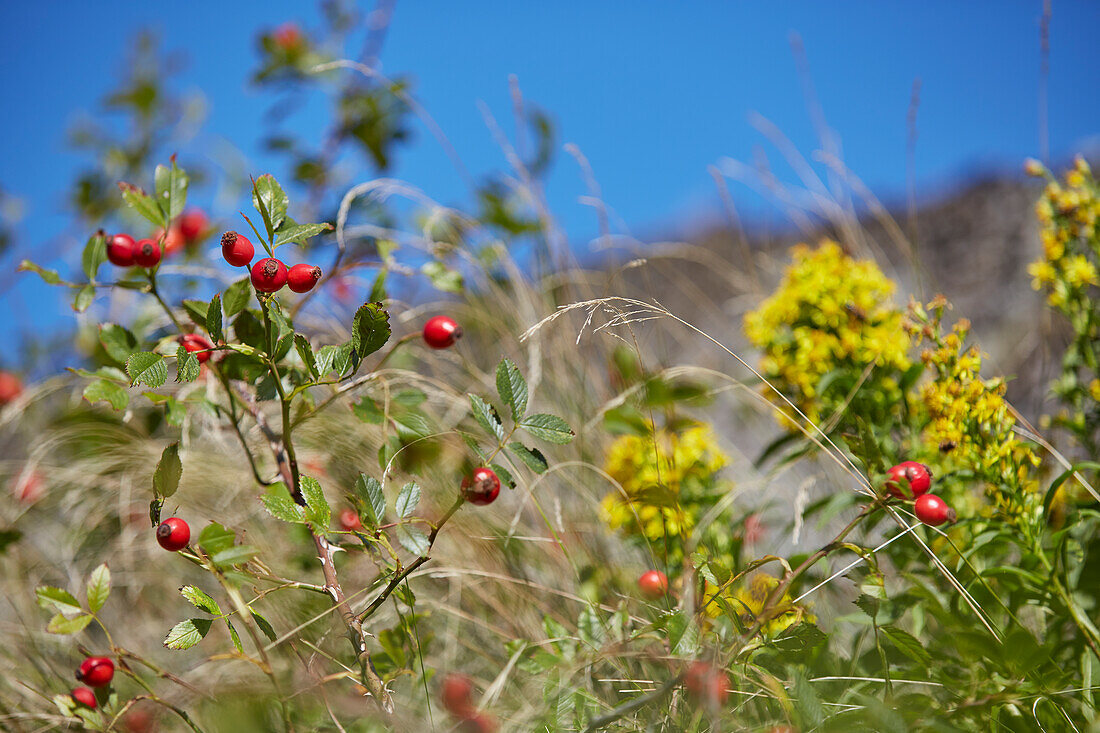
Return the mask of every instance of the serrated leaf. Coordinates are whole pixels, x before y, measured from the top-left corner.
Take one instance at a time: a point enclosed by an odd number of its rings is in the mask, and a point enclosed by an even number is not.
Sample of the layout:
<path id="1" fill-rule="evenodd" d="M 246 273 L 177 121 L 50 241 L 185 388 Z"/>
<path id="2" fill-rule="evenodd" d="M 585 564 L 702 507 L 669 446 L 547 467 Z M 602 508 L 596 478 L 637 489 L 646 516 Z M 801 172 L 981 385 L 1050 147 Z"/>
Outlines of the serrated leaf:
<path id="1" fill-rule="evenodd" d="M 248 304 L 252 291 L 250 279 L 246 277 L 239 280 L 231 284 L 226 290 L 224 294 L 223 303 L 224 313 L 227 318 L 232 318 L 242 311 Z"/>
<path id="2" fill-rule="evenodd" d="M 155 389 L 163 385 L 167 379 L 167 367 L 162 356 L 152 352 L 138 352 L 131 355 L 126 362 L 126 371 L 131 380 L 131 386 L 138 384 L 144 384 Z"/>
<path id="3" fill-rule="evenodd" d="M 93 614 L 98 612 L 105 604 L 110 594 L 111 586 L 111 577 L 107 564 L 103 563 L 95 568 L 89 576 L 85 591 L 89 609 Z"/>
<path id="4" fill-rule="evenodd" d="M 528 385 L 517 367 L 510 359 L 503 359 L 498 365 L 496 373 L 496 383 L 498 394 L 503 403 L 509 407 L 514 421 L 518 422 L 525 414 L 528 402 Z"/>
<path id="5" fill-rule="evenodd" d="M 211 523 L 204 528 L 200 533 L 198 542 L 201 549 L 209 556 L 233 546 L 235 541 L 235 533 L 224 526 L 217 523 Z"/>
<path id="6" fill-rule="evenodd" d="M 129 393 L 123 388 L 117 384 L 103 379 L 99 379 L 87 385 L 83 392 L 83 396 L 91 405 L 101 401 L 106 401 L 116 410 L 123 410 L 129 403 Z"/>
<path id="7" fill-rule="evenodd" d="M 300 479 L 300 487 L 302 495 L 306 502 L 306 517 L 316 529 L 323 531 L 328 528 L 331 518 L 331 509 L 325 497 L 320 483 L 312 477 L 302 475 Z"/>
<path id="8" fill-rule="evenodd" d="M 900 652 L 924 667 L 930 667 L 932 663 L 932 658 L 920 641 L 904 630 L 893 626 L 881 626 L 880 630 Z"/>
<path id="9" fill-rule="evenodd" d="M 250 608 L 250 612 L 259 629 L 269 640 L 273 642 L 277 641 L 277 635 L 268 620 L 258 612 Z"/>
<path id="10" fill-rule="evenodd" d="M 186 202 L 189 179 L 186 173 L 178 167 L 173 156 L 170 166 L 158 165 L 155 170 L 154 180 L 157 205 L 169 222 L 175 220 L 183 211 Z"/>
<path id="11" fill-rule="evenodd" d="M 161 499 L 169 497 L 177 490 L 182 472 L 182 465 L 179 455 L 179 442 L 177 441 L 165 447 L 153 475 L 153 491 L 155 496 Z"/>
<path id="12" fill-rule="evenodd" d="M 494 463 L 489 466 L 497 475 L 501 482 L 510 489 L 514 489 L 516 486 L 516 482 L 511 472 L 499 464 Z"/>
<path id="13" fill-rule="evenodd" d="M 396 536 L 399 542 L 406 550 L 415 555 L 422 556 L 428 551 L 430 547 L 427 535 L 417 528 L 406 524 L 399 524 L 396 530 Z"/>
<path id="14" fill-rule="evenodd" d="M 395 511 L 398 516 L 403 519 L 409 517 L 415 510 L 420 500 L 421 494 L 421 488 L 416 482 L 410 482 L 405 484 L 395 502 Z"/>
<path id="15" fill-rule="evenodd" d="M 201 370 L 201 366 L 195 353 L 188 350 L 182 344 L 177 348 L 176 361 L 177 372 L 175 379 L 176 382 L 190 382 L 196 379 L 200 374 Z"/>
<path id="16" fill-rule="evenodd" d="M 106 252 L 107 250 L 107 242 L 106 237 L 101 231 L 90 237 L 82 253 L 82 268 L 89 280 L 95 280 L 100 265 L 107 260 Z"/>
<path id="17" fill-rule="evenodd" d="M 286 244 L 293 243 L 305 244 L 308 239 L 321 233 L 333 229 L 332 224 L 322 223 L 316 223 L 312 224 L 298 224 L 285 226 L 277 230 L 274 246 L 276 248 Z"/>
<path id="18" fill-rule="evenodd" d="M 270 174 L 264 174 L 255 179 L 253 189 L 253 204 L 264 220 L 270 242 L 273 238 L 274 232 L 282 223 L 286 215 L 289 201 L 287 196 L 275 178 Z"/>
<path id="19" fill-rule="evenodd" d="M 61 614 L 56 614 L 50 621 L 47 626 L 47 633 L 66 635 L 76 633 L 86 628 L 93 618 L 93 616 L 89 614 L 82 615 L 71 618 L 67 618 Z"/>
<path id="20" fill-rule="evenodd" d="M 194 324 L 201 328 L 206 328 L 208 303 L 191 299 L 186 299 L 182 301 L 182 305 L 185 311 Z"/>
<path id="21" fill-rule="evenodd" d="M 47 609 L 51 607 L 63 614 L 71 615 L 77 613 L 81 613 L 83 609 L 79 601 L 69 592 L 59 588 L 48 586 L 38 586 L 35 591 L 38 605 Z"/>
<path id="22" fill-rule="evenodd" d="M 355 491 L 363 500 L 366 510 L 363 515 L 367 520 L 369 525 L 368 529 L 375 529 L 384 522 L 386 511 L 386 502 L 382 486 L 378 480 L 360 473 L 355 485 Z"/>
<path id="23" fill-rule="evenodd" d="M 29 260 L 23 259 L 18 268 L 19 271 L 29 271 L 37 274 L 48 284 L 54 285 L 61 284 L 63 281 L 57 271 L 43 268 Z"/>
<path id="24" fill-rule="evenodd" d="M 391 331 L 389 323 L 389 315 L 382 307 L 382 303 L 364 303 L 356 312 L 353 322 L 352 336 L 350 344 L 360 360 L 382 348 L 390 338 Z"/>
<path id="25" fill-rule="evenodd" d="M 334 360 L 338 347 L 331 345 L 322 346 L 316 353 L 315 358 L 318 375 L 323 377 L 332 369 Z"/>
<path id="26" fill-rule="evenodd" d="M 319 375 L 312 348 L 309 340 L 305 335 L 295 333 L 294 336 L 294 344 L 297 352 L 307 369 L 314 378 L 318 378 Z"/>
<path id="27" fill-rule="evenodd" d="M 508 444 L 508 449 L 526 465 L 536 473 L 540 474 L 544 472 L 548 469 L 548 462 L 544 455 L 538 450 L 527 447 L 521 443 L 517 442 L 513 442 Z"/>
<path id="28" fill-rule="evenodd" d="M 268 512 L 277 519 L 288 522 L 300 522 L 304 520 L 304 516 L 303 509 L 289 497 L 271 494 L 267 494 L 261 497 L 261 500 Z"/>
<path id="29" fill-rule="evenodd" d="M 214 294 L 208 307 L 205 327 L 215 345 L 220 341 L 224 340 L 222 316 L 221 298 L 219 294 Z"/>
<path id="30" fill-rule="evenodd" d="M 480 426 L 487 432 L 496 437 L 498 442 L 504 440 L 504 430 L 499 416 L 495 408 L 482 398 L 469 392 L 468 396 L 471 407 L 471 413 Z"/>
<path id="31" fill-rule="evenodd" d="M 784 652 L 804 652 L 823 644 L 827 637 L 816 625 L 808 622 L 801 622 L 784 630 L 781 636 L 774 640 L 775 647 Z"/>
<path id="32" fill-rule="evenodd" d="M 571 442 L 575 435 L 567 423 L 562 419 L 556 416 L 548 414 L 535 414 L 526 417 L 519 423 L 521 427 L 533 436 L 552 443 L 563 444 Z"/>
<path id="33" fill-rule="evenodd" d="M 203 591 L 195 586 L 191 585 L 187 585 L 179 589 L 180 595 L 194 606 L 211 614 L 216 615 L 221 615 L 221 610 L 219 605 L 213 598 Z"/>
<path id="34" fill-rule="evenodd" d="M 243 653 L 243 646 L 236 630 L 228 618 L 226 618 L 225 622 L 231 637 L 231 640 L 238 652 Z"/>
<path id="35" fill-rule="evenodd" d="M 212 625 L 212 619 L 195 618 L 183 621 L 177 624 L 170 630 L 163 643 L 165 647 L 175 650 L 184 650 L 195 646 L 206 636 Z"/>
<path id="36" fill-rule="evenodd" d="M 153 199 L 140 188 L 125 182 L 119 182 L 118 186 L 125 202 L 139 214 L 156 226 L 166 230 L 170 223 L 165 217 L 164 213 Z"/>
<path id="37" fill-rule="evenodd" d="M 99 327 L 99 340 L 108 356 L 119 364 L 125 364 L 130 355 L 137 349 L 137 339 L 130 331 L 120 325 L 108 323 Z"/>
<path id="38" fill-rule="evenodd" d="M 460 272 L 449 267 L 442 262 L 432 260 L 421 266 L 421 272 L 428 277 L 433 286 L 439 291 L 454 293 L 461 293 L 464 288 L 464 278 Z"/>

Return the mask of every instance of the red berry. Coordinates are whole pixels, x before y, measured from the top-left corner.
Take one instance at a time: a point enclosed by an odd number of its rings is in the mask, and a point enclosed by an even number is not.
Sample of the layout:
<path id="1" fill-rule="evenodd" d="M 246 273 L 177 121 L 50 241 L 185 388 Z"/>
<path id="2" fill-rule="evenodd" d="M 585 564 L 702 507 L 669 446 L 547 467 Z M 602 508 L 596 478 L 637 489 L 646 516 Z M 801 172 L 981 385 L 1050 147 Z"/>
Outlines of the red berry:
<path id="1" fill-rule="evenodd" d="M 164 549 L 175 552 L 185 548 L 188 544 L 190 537 L 190 530 L 188 524 L 183 520 L 177 517 L 172 517 L 162 522 L 157 528 L 156 533 L 157 541 Z"/>
<path id="2" fill-rule="evenodd" d="M 304 293 L 310 291 L 322 276 L 322 272 L 320 267 L 306 264 L 296 264 L 289 269 L 287 279 L 288 286 L 293 291 L 299 293 Z"/>
<path id="3" fill-rule="evenodd" d="M 923 464 L 913 461 L 906 461 L 889 468 L 888 475 L 887 488 L 892 495 L 901 498 L 909 498 L 919 496 L 927 492 L 930 488 L 932 475 L 928 467 Z M 906 487 L 910 493 L 906 493 Z"/>
<path id="4" fill-rule="evenodd" d="M 934 494 L 925 494 L 915 499 L 914 510 L 917 518 L 926 525 L 937 526 L 947 522 L 955 523 L 956 519 L 956 513 L 944 500 Z"/>
<path id="5" fill-rule="evenodd" d="M 474 688 L 472 679 L 464 674 L 451 673 L 446 675 L 443 680 L 440 693 L 443 706 L 448 712 L 457 717 L 469 717 L 474 711 L 472 696 Z"/>
<path id="6" fill-rule="evenodd" d="M 302 41 L 301 31 L 296 24 L 288 22 L 277 27 L 272 33 L 272 38 L 276 45 L 288 53 L 298 48 Z"/>
<path id="7" fill-rule="evenodd" d="M 223 257 L 230 265 L 237 267 L 248 266 L 251 262 L 255 252 L 254 247 L 248 239 L 234 231 L 228 231 L 223 234 L 221 241 Z"/>
<path id="8" fill-rule="evenodd" d="M 441 349 L 451 347 L 462 335 L 462 330 L 452 318 L 440 315 L 430 318 L 425 324 L 423 330 L 423 337 L 428 346 L 435 349 Z"/>
<path id="9" fill-rule="evenodd" d="M 209 221 L 204 212 L 198 209 L 189 209 L 182 214 L 178 221 L 179 231 L 187 242 L 192 242 L 198 239 L 207 229 L 209 225 Z"/>
<path id="10" fill-rule="evenodd" d="M 162 230 L 158 229 L 154 237 L 155 241 L 163 241 L 163 255 L 168 258 L 185 249 L 187 241 L 180 228 L 178 223 L 173 223 L 166 233 Z"/>
<path id="11" fill-rule="evenodd" d="M 278 259 L 269 257 L 260 260 L 251 268 L 251 282 L 257 291 L 269 293 L 276 292 L 286 284 L 287 278 L 287 269 L 284 263 Z"/>
<path id="12" fill-rule="evenodd" d="M 211 350 L 215 347 L 207 338 L 199 334 L 190 333 L 179 336 L 178 341 L 187 351 L 196 353 L 196 357 L 200 364 L 204 363 L 210 359 L 213 354 Z"/>
<path id="13" fill-rule="evenodd" d="M 108 239 L 107 246 L 107 256 L 109 261 L 113 264 L 120 267 L 128 267 L 133 265 L 135 260 L 135 242 L 133 238 L 127 234 L 116 234 Z"/>
<path id="14" fill-rule="evenodd" d="M 727 675 L 723 672 L 702 661 L 696 661 L 690 665 L 684 676 L 684 686 L 690 696 L 697 701 L 709 707 L 718 707 L 724 704 L 728 695 L 729 681 Z"/>
<path id="15" fill-rule="evenodd" d="M 91 687 L 103 687 L 110 683 L 114 674 L 114 662 L 108 657 L 88 657 L 81 664 L 76 674 L 78 680 Z"/>
<path id="16" fill-rule="evenodd" d="M 71 695 L 76 702 L 87 707 L 94 709 L 97 707 L 97 701 L 94 693 L 89 687 L 80 686 L 72 690 Z"/>
<path id="17" fill-rule="evenodd" d="M 22 384 L 20 379 L 12 373 L 4 371 L 0 371 L 0 406 L 7 404 L 15 400 L 22 393 Z"/>
<path id="18" fill-rule="evenodd" d="M 656 600 L 662 598 L 667 594 L 669 585 L 667 576 L 662 572 L 658 570 L 649 570 L 639 578 L 638 583 L 640 589 L 643 596 L 651 600 Z"/>
<path id="19" fill-rule="evenodd" d="M 45 492 L 45 483 L 40 473 L 33 469 L 21 473 L 11 485 L 12 494 L 17 501 L 26 504 L 32 504 L 41 499 Z"/>
<path id="20" fill-rule="evenodd" d="M 464 478 L 461 485 L 464 498 L 470 503 L 478 505 L 486 505 L 492 503 L 498 496 L 501 486 L 499 478 L 489 467 L 478 467 L 471 475 Z"/>
<path id="21" fill-rule="evenodd" d="M 339 513 L 339 523 L 342 528 L 347 531 L 355 531 L 362 528 L 362 522 L 357 512 L 350 508 L 344 507 Z"/>
<path id="22" fill-rule="evenodd" d="M 161 261 L 161 249 L 159 244 L 153 239 L 144 239 L 139 241 L 135 244 L 134 253 L 134 263 L 143 267 L 154 267 Z"/>

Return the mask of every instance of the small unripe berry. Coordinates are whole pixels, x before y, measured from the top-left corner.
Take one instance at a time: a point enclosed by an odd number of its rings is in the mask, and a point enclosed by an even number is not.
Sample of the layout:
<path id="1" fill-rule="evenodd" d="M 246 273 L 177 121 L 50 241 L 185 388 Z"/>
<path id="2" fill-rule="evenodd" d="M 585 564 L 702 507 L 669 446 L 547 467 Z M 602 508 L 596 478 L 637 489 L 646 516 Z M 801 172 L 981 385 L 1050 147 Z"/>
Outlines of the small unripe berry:
<path id="1" fill-rule="evenodd" d="M 206 231 L 209 225 L 209 221 L 205 213 L 199 209 L 189 209 L 180 216 L 178 223 L 180 233 L 188 243 L 195 241 Z"/>
<path id="2" fill-rule="evenodd" d="M 658 570 L 649 570 L 639 578 L 638 583 L 641 592 L 644 597 L 651 600 L 656 600 L 665 596 L 668 591 L 668 578 L 664 573 Z"/>
<path id="3" fill-rule="evenodd" d="M 931 484 L 932 475 L 928 467 L 923 464 L 913 461 L 906 461 L 889 468 L 888 475 L 887 488 L 892 495 L 901 498 L 907 498 L 919 496 L 927 492 Z M 905 491 L 908 486 L 908 493 Z"/>
<path id="4" fill-rule="evenodd" d="M 500 481 L 494 471 L 486 467 L 478 467 L 471 475 L 464 478 L 461 485 L 464 498 L 469 502 L 476 505 L 487 505 L 491 503 L 497 498 L 501 486 Z"/>
<path id="5" fill-rule="evenodd" d="M 285 285 L 287 280 L 287 269 L 284 263 L 275 258 L 268 257 L 258 261 L 251 269 L 251 281 L 256 290 L 260 292 L 271 293 L 278 291 Z"/>
<path id="6" fill-rule="evenodd" d="M 157 541 L 164 549 L 175 552 L 181 550 L 187 546 L 190 538 L 190 530 L 188 524 L 183 520 L 177 517 L 172 517 L 162 522 L 157 528 L 156 533 Z"/>
<path id="7" fill-rule="evenodd" d="M 91 687 L 103 687 L 110 683 L 114 674 L 114 662 L 108 657 L 88 657 L 81 664 L 76 674 L 76 679 Z"/>
<path id="8" fill-rule="evenodd" d="M 214 345 L 205 337 L 199 334 L 190 333 L 179 336 L 178 341 L 187 351 L 196 353 L 196 357 L 200 364 L 204 363 L 210 359 L 213 354 Z"/>
<path id="9" fill-rule="evenodd" d="M 6 371 L 0 371 L 0 406 L 7 404 L 15 400 L 22 392 L 22 381 L 15 375 Z"/>
<path id="10" fill-rule="evenodd" d="M 97 706 L 97 702 L 94 691 L 87 687 L 81 686 L 73 689 L 71 695 L 76 702 L 89 708 L 95 709 Z"/>
<path id="11" fill-rule="evenodd" d="M 255 252 L 254 246 L 248 239 L 234 231 L 228 231 L 223 234 L 221 241 L 223 257 L 229 264 L 235 267 L 248 266 L 251 262 Z"/>
<path id="12" fill-rule="evenodd" d="M 107 244 L 107 256 L 109 261 L 113 264 L 120 267 L 129 267 L 133 265 L 135 261 L 135 242 L 133 238 L 127 234 L 116 234 L 108 239 Z"/>
<path id="13" fill-rule="evenodd" d="M 474 688 L 471 678 L 465 675 L 456 673 L 448 673 L 443 680 L 440 693 L 443 706 L 448 712 L 457 717 L 469 717 L 474 711 L 472 696 Z"/>
<path id="14" fill-rule="evenodd" d="M 462 330 L 452 318 L 440 315 L 430 318 L 425 324 L 423 330 L 423 337 L 428 346 L 435 349 L 441 349 L 451 347 L 462 335 Z"/>
<path id="15" fill-rule="evenodd" d="M 944 500 L 934 494 L 925 494 L 915 499 L 914 510 L 917 518 L 926 525 L 937 526 L 947 522 L 954 523 L 956 519 L 956 513 Z"/>
<path id="16" fill-rule="evenodd" d="M 357 512 L 350 508 L 345 507 L 339 512 L 338 519 L 340 526 L 347 531 L 355 531 L 362 528 L 362 522 Z"/>
<path id="17" fill-rule="evenodd" d="M 310 291 L 323 275 L 320 267 L 301 263 L 293 266 L 288 270 L 287 283 L 292 292 L 303 293 Z"/>
<path id="18" fill-rule="evenodd" d="M 137 265 L 150 268 L 155 266 L 161 261 L 161 249 L 159 244 L 153 239 L 144 239 L 136 242 L 134 250 L 134 261 Z"/>
<path id="19" fill-rule="evenodd" d="M 715 708 L 724 704 L 728 696 L 729 681 L 727 675 L 723 672 L 702 661 L 696 661 L 691 664 L 684 675 L 684 685 L 690 697 L 708 707 Z"/>

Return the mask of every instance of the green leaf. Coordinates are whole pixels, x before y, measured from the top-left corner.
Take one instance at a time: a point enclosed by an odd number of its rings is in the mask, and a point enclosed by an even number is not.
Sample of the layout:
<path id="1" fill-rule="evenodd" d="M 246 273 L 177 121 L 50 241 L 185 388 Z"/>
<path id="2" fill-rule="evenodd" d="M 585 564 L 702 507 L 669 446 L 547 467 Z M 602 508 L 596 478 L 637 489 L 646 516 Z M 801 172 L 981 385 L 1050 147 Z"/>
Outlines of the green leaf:
<path id="1" fill-rule="evenodd" d="M 546 471 L 548 467 L 548 463 L 545 457 L 539 450 L 526 447 L 522 443 L 516 442 L 508 443 L 508 449 L 533 471 L 540 474 Z"/>
<path id="2" fill-rule="evenodd" d="M 489 466 L 497 475 L 501 482 L 510 489 L 514 489 L 516 486 L 516 482 L 511 472 L 499 464 L 494 463 Z"/>
<path id="3" fill-rule="evenodd" d="M 294 344 L 297 352 L 307 369 L 314 378 L 318 378 L 320 376 L 310 341 L 306 336 L 296 333 L 294 336 Z"/>
<path id="4" fill-rule="evenodd" d="M 195 586 L 190 585 L 179 588 L 180 595 L 194 606 L 211 614 L 218 615 L 222 613 L 219 605 L 213 598 L 203 591 Z"/>
<path id="5" fill-rule="evenodd" d="M 331 518 L 331 509 L 324 495 L 321 485 L 315 478 L 302 475 L 300 479 L 300 486 L 302 495 L 306 502 L 306 517 L 316 529 L 323 531 L 328 528 Z"/>
<path id="6" fill-rule="evenodd" d="M 290 497 L 276 494 L 267 494 L 261 497 L 261 500 L 268 512 L 277 519 L 288 522 L 301 522 L 305 519 L 302 507 L 295 502 Z"/>
<path id="7" fill-rule="evenodd" d="M 239 280 L 233 283 L 226 289 L 223 300 L 223 306 L 226 318 L 232 318 L 242 311 L 247 305 L 252 293 L 250 278 L 246 277 Z"/>
<path id="8" fill-rule="evenodd" d="M 228 567 L 241 564 L 245 562 L 257 554 L 257 549 L 251 546 L 243 545 L 237 545 L 220 551 L 212 555 L 210 559 L 213 564 L 219 567 Z"/>
<path id="9" fill-rule="evenodd" d="M 182 425 L 187 415 L 187 410 L 184 405 L 173 397 L 169 397 L 165 403 L 166 418 L 169 424 L 177 427 Z"/>
<path id="10" fill-rule="evenodd" d="M 419 529 L 410 525 L 404 524 L 399 524 L 396 530 L 396 536 L 399 542 L 406 550 L 415 555 L 420 556 L 424 555 L 430 548 L 428 537 Z"/>
<path id="11" fill-rule="evenodd" d="M 364 396 L 359 402 L 352 405 L 352 413 L 360 420 L 368 424 L 381 425 L 385 418 L 384 413 L 375 401 L 368 396 Z"/>
<path id="12" fill-rule="evenodd" d="M 190 299 L 186 299 L 182 301 L 182 305 L 185 311 L 194 324 L 205 329 L 207 324 L 208 306 L 206 302 Z"/>
<path id="13" fill-rule="evenodd" d="M 205 327 L 215 345 L 220 341 L 224 340 L 221 301 L 220 295 L 216 293 L 212 298 L 208 307 Z"/>
<path id="14" fill-rule="evenodd" d="M 130 355 L 137 349 L 137 339 L 128 329 L 116 324 L 109 323 L 99 326 L 99 340 L 109 357 L 119 364 L 125 364 Z"/>
<path id="15" fill-rule="evenodd" d="M 794 681 L 791 690 L 791 699 L 802 724 L 799 729 L 808 730 L 813 730 L 825 720 L 825 712 L 814 687 L 800 668 L 793 668 Z"/>
<path id="16" fill-rule="evenodd" d="M 566 422 L 560 418 L 549 414 L 534 414 L 523 419 L 519 424 L 531 435 L 551 443 L 564 444 L 571 442 L 575 435 Z"/>
<path id="17" fill-rule="evenodd" d="M 781 636 L 774 640 L 774 646 L 781 651 L 791 653 L 808 651 L 824 643 L 827 637 L 816 625 L 808 622 L 801 622 L 784 630 Z"/>
<path id="18" fill-rule="evenodd" d="M 496 383 L 498 394 L 505 405 L 510 408 L 513 419 L 518 422 L 525 414 L 528 402 L 528 385 L 517 367 L 510 359 L 503 359 L 498 365 L 496 373 Z"/>
<path id="19" fill-rule="evenodd" d="M 1100 470 L 1100 463 L 1093 461 L 1080 461 L 1069 468 L 1053 480 L 1044 497 L 1043 507 L 1044 511 L 1044 515 L 1049 515 L 1050 507 L 1056 494 L 1058 489 L 1077 472 L 1085 470 Z"/>
<path id="20" fill-rule="evenodd" d="M 471 393 L 467 395 L 471 406 L 471 413 L 480 426 L 487 432 L 495 436 L 498 442 L 503 441 L 504 437 L 504 432 L 500 417 L 493 406 L 477 395 Z"/>
<path id="21" fill-rule="evenodd" d="M 88 284 L 82 287 L 78 290 L 73 302 L 72 307 L 75 312 L 81 313 L 87 310 L 94 300 L 96 290 L 94 285 Z"/>
<path id="22" fill-rule="evenodd" d="M 55 587 L 45 586 L 39 586 L 35 591 L 38 605 L 43 608 L 48 609 L 52 607 L 61 613 L 69 615 L 82 612 L 83 608 L 78 600 L 69 592 Z"/>
<path id="23" fill-rule="evenodd" d="M 93 618 L 93 616 L 89 614 L 82 615 L 71 618 L 67 618 L 61 614 L 57 614 L 49 622 L 46 629 L 48 633 L 66 635 L 76 633 L 86 628 Z"/>
<path id="24" fill-rule="evenodd" d="M 386 511 L 386 501 L 381 483 L 372 477 L 360 473 L 355 484 L 355 491 L 363 499 L 366 510 L 364 515 L 370 525 L 367 529 L 375 529 L 384 522 Z"/>
<path id="25" fill-rule="evenodd" d="M 200 374 L 201 366 L 195 353 L 189 351 L 181 344 L 177 350 L 176 358 L 177 373 L 175 379 L 176 382 L 190 382 L 196 379 Z"/>
<path id="26" fill-rule="evenodd" d="M 167 230 L 171 222 L 165 219 L 165 215 L 154 199 L 144 192 L 141 188 L 125 182 L 119 182 L 118 186 L 125 202 L 139 214 L 156 226 Z"/>
<path id="27" fill-rule="evenodd" d="M 414 482 L 408 482 L 402 489 L 395 503 L 395 511 L 398 516 L 403 519 L 409 517 L 415 510 L 420 500 L 421 494 L 421 489 L 419 485 Z"/>
<path id="28" fill-rule="evenodd" d="M 167 379 L 167 367 L 162 356 L 152 352 L 138 352 L 131 355 L 126 362 L 126 371 L 130 377 L 132 386 L 141 383 L 155 389 L 163 385 Z"/>
<path id="29" fill-rule="evenodd" d="M 269 640 L 273 642 L 277 641 L 277 635 L 268 620 L 258 612 L 250 608 L 250 612 L 259 629 Z"/>
<path id="30" fill-rule="evenodd" d="M 89 280 L 94 281 L 98 271 L 99 266 L 106 260 L 107 242 L 106 237 L 102 231 L 93 235 L 88 241 L 84 249 L 82 256 L 82 264 L 83 270 Z"/>
<path id="31" fill-rule="evenodd" d="M 298 224 L 285 226 L 279 229 L 274 243 L 275 248 L 291 243 L 296 243 L 305 244 L 308 239 L 321 233 L 333 229 L 332 225 L 327 223 L 317 223 L 313 224 Z"/>
<path id="32" fill-rule="evenodd" d="M 264 220 L 268 235 L 268 242 L 273 239 L 275 230 L 281 225 L 286 215 L 289 201 L 287 196 L 275 178 L 270 174 L 263 174 L 254 180 L 253 193 L 253 204 Z"/>
<path id="33" fill-rule="evenodd" d="M 179 442 L 177 441 L 165 447 L 153 475 L 153 491 L 155 496 L 161 499 L 168 498 L 176 492 L 182 473 L 182 465 L 179 455 Z"/>
<path id="34" fill-rule="evenodd" d="M 230 634 L 231 640 L 238 652 L 243 653 L 243 646 L 238 633 L 229 618 L 225 618 L 225 623 Z"/>
<path id="35" fill-rule="evenodd" d="M 170 167 L 162 165 L 156 167 L 154 180 L 157 205 L 169 222 L 175 220 L 182 212 L 186 202 L 189 180 L 187 174 L 178 167 L 173 156 Z"/>
<path id="36" fill-rule="evenodd" d="M 881 630 L 897 649 L 923 667 L 930 667 L 932 663 L 931 655 L 917 639 L 907 632 L 894 626 L 882 626 Z"/>
<path id="37" fill-rule="evenodd" d="M 440 261 L 430 261 L 421 266 L 421 272 L 428 277 L 433 286 L 438 290 L 445 292 L 458 293 L 462 292 L 464 288 L 464 280 L 462 274 L 456 270 L 450 268 Z"/>
<path id="38" fill-rule="evenodd" d="M 382 348 L 390 338 L 391 331 L 389 323 L 389 315 L 382 307 L 382 303 L 366 303 L 359 308 L 354 316 L 351 345 L 360 360 Z"/>
<path id="39" fill-rule="evenodd" d="M 63 282 L 57 271 L 43 268 L 34 263 L 29 260 L 23 259 L 18 268 L 18 271 L 29 271 L 37 274 L 48 284 L 55 285 Z"/>
<path id="40" fill-rule="evenodd" d="M 165 647 L 175 650 L 184 650 L 195 646 L 206 636 L 212 625 L 212 619 L 195 618 L 183 621 L 177 624 L 170 630 L 163 643 Z"/>
<path id="41" fill-rule="evenodd" d="M 117 384 L 103 379 L 97 379 L 86 386 L 83 392 L 83 396 L 91 405 L 101 401 L 106 401 L 116 410 L 123 410 L 129 404 L 129 393 L 123 388 Z"/>
<path id="42" fill-rule="evenodd" d="M 110 594 L 111 586 L 111 577 L 107 564 L 103 563 L 96 567 L 89 576 L 85 591 L 89 609 L 93 614 L 98 612 L 105 604 Z"/>
<path id="43" fill-rule="evenodd" d="M 211 523 L 204 528 L 200 533 L 198 542 L 201 549 L 208 555 L 213 555 L 221 551 L 234 546 L 235 540 L 235 533 L 224 526 L 217 523 Z"/>

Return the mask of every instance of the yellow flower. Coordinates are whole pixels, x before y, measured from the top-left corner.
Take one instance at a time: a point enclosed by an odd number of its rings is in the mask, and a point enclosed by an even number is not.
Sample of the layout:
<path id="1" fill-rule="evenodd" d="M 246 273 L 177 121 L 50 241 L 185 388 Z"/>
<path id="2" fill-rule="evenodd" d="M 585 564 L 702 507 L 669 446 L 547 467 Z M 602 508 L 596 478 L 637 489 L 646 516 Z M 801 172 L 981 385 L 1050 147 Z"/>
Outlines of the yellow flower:
<path id="1" fill-rule="evenodd" d="M 736 614 L 745 626 L 750 626 L 756 622 L 764 610 L 767 601 L 780 582 L 766 573 L 756 573 L 749 578 L 747 583 L 731 587 L 720 589 L 708 582 L 705 586 L 703 600 L 706 614 L 714 619 L 726 612 Z M 790 593 L 784 593 L 783 597 L 776 602 L 769 611 L 766 619 L 761 628 L 767 636 L 773 636 L 801 620 L 814 621 L 814 616 L 806 611 L 804 607 L 792 605 Z"/>

